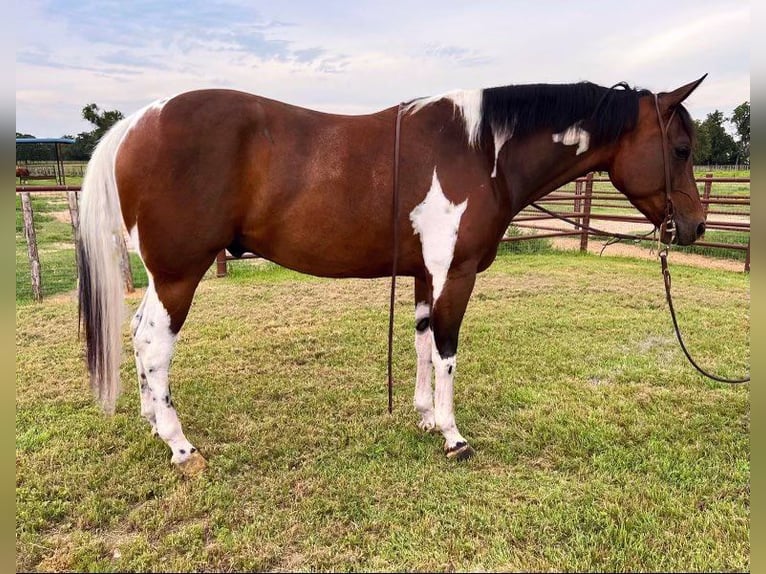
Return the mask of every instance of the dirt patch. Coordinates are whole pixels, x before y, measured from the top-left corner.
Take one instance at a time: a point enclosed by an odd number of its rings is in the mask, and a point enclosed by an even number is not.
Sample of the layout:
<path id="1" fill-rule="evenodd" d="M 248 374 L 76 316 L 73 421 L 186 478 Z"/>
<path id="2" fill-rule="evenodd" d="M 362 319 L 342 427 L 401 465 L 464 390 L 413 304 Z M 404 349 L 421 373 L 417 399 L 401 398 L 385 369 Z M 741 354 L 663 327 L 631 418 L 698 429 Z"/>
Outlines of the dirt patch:
<path id="1" fill-rule="evenodd" d="M 66 223 L 71 224 L 71 218 L 70 213 L 68 209 L 64 210 L 47 212 L 52 218 L 57 221 Z"/>
<path id="2" fill-rule="evenodd" d="M 671 250 L 669 257 L 669 262 L 706 268 L 740 272 L 744 272 L 744 262 L 734 260 L 713 258 L 697 254 L 683 253 Z M 621 243 L 616 243 L 606 248 L 603 254 L 611 256 L 623 256 L 654 260 L 658 259 L 656 251 L 650 251 L 643 247 Z M 550 240 L 555 249 L 566 250 L 579 250 L 579 239 L 563 238 L 554 238 Z M 600 253 L 604 244 L 599 241 L 589 240 L 588 251 L 596 254 Z"/>

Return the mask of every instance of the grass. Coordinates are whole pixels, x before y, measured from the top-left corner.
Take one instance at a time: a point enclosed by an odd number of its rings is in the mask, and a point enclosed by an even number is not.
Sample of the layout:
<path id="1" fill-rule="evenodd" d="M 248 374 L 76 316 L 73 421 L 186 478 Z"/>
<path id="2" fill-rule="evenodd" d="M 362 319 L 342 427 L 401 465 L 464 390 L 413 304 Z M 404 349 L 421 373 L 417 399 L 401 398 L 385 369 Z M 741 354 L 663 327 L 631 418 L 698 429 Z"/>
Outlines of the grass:
<path id="1" fill-rule="evenodd" d="M 686 363 L 675 343 L 655 262 L 552 252 L 502 255 L 478 281 L 462 331 L 456 383 L 457 421 L 479 454 L 463 465 L 445 461 L 438 436 L 420 434 L 411 404 L 414 375 L 411 280 L 402 280 L 397 301 L 394 414 L 385 414 L 387 280 L 324 280 L 301 276 L 269 264 L 233 263 L 230 278 L 203 280 L 178 346 L 172 373 L 174 399 L 188 435 L 211 463 L 203 477 L 182 480 L 169 465 L 169 451 L 140 419 L 126 324 L 122 377 L 126 390 L 112 419 L 101 415 L 89 397 L 81 347 L 76 337 L 76 305 L 70 297 L 16 306 L 16 553 L 18 570 L 132 571 L 137 570 L 417 570 L 744 571 L 749 569 L 749 388 L 725 387 L 701 379 Z M 724 375 L 742 374 L 749 366 L 749 277 L 743 274 L 674 266 L 674 291 L 682 325 L 699 362 Z M 138 294 L 127 299 L 130 310 L 140 303 Z"/>
<path id="2" fill-rule="evenodd" d="M 77 283 L 73 230 L 68 218 L 68 206 L 66 194 L 47 194 L 41 195 L 31 194 L 34 223 L 41 268 L 41 285 L 44 298 L 68 292 L 75 288 Z M 16 297 L 17 302 L 27 302 L 32 300 L 32 292 L 27 247 L 24 231 L 20 197 L 17 194 L 15 216 L 15 263 Z M 148 284 L 145 269 L 136 254 L 131 253 L 130 257 L 134 280 L 136 287 L 144 287 Z"/>

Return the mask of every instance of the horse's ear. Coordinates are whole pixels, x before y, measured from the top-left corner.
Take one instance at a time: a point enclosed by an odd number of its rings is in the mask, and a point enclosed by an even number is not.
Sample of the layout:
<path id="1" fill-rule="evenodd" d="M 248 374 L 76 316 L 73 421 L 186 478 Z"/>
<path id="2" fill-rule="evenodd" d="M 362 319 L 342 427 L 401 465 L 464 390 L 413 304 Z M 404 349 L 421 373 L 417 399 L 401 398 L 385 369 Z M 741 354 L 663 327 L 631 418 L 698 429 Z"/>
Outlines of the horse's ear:
<path id="1" fill-rule="evenodd" d="M 708 75 L 707 73 L 697 80 L 678 88 L 672 92 L 662 93 L 658 94 L 661 107 L 665 110 L 669 110 L 675 107 L 685 100 L 702 82 Z"/>

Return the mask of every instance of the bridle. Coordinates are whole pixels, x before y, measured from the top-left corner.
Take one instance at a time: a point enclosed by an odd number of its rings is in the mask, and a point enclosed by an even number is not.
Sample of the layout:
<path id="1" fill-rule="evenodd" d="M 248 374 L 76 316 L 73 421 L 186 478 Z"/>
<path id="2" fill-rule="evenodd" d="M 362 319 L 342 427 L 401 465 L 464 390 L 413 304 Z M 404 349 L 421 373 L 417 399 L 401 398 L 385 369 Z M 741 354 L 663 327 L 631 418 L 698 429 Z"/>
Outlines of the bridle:
<path id="1" fill-rule="evenodd" d="M 658 94 L 653 94 L 656 111 L 661 134 L 661 140 L 664 172 L 665 178 L 665 216 L 659 231 L 659 241 L 670 233 L 670 238 L 663 249 L 667 252 L 667 245 L 672 244 L 675 237 L 676 228 L 673 216 L 673 206 L 671 197 L 672 185 L 672 180 L 670 166 L 668 144 L 668 129 L 675 116 L 676 108 L 674 108 L 667 122 L 663 124 Z"/>
<path id="2" fill-rule="evenodd" d="M 674 109 L 666 124 L 663 123 L 659 105 L 659 96 L 654 93 L 655 107 L 660 125 L 665 181 L 665 191 L 666 201 L 665 216 L 660 228 L 658 243 L 669 234 L 671 238 L 658 249 L 666 297 L 676 336 L 683 352 L 694 368 L 703 375 L 718 382 L 729 384 L 739 384 L 751 381 L 749 377 L 729 379 L 710 373 L 697 364 L 686 347 L 682 337 L 676 316 L 671 293 L 671 277 L 667 260 L 670 245 L 675 238 L 676 228 L 673 216 L 673 207 L 671 197 L 672 185 L 670 169 L 670 159 L 668 151 L 668 142 L 667 131 L 675 115 L 676 109 Z"/>
<path id="3" fill-rule="evenodd" d="M 673 206 L 671 197 L 672 183 L 668 145 L 668 129 L 677 111 L 673 110 L 667 123 L 663 123 L 659 102 L 659 96 L 654 93 L 654 102 L 660 129 L 665 183 L 665 215 L 658 232 L 658 254 L 660 261 L 667 301 L 676 336 L 683 352 L 694 368 L 703 375 L 718 382 L 729 384 L 739 384 L 751 381 L 749 377 L 730 379 L 710 373 L 697 364 L 686 347 L 681 334 L 674 308 L 671 292 L 671 277 L 667 260 L 670 245 L 674 242 L 676 235 Z M 645 236 L 608 232 L 578 223 L 545 208 L 534 202 L 531 206 L 547 214 L 576 226 L 595 236 L 609 236 L 619 239 L 644 240 Z"/>

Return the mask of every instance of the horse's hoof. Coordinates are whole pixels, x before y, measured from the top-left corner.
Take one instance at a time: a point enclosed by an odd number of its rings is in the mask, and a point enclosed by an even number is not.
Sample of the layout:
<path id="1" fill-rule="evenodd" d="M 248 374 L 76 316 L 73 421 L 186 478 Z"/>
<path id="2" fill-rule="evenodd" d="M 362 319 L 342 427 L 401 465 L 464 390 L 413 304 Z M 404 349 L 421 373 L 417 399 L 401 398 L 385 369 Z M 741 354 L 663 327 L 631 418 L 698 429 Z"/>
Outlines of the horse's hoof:
<path id="1" fill-rule="evenodd" d="M 187 477 L 195 476 L 204 471 L 207 465 L 205 458 L 196 451 L 184 461 L 175 465 L 181 474 Z"/>
<path id="2" fill-rule="evenodd" d="M 474 449 L 466 442 L 459 442 L 450 448 L 445 448 L 446 457 L 451 460 L 463 461 L 472 457 L 475 453 Z"/>

